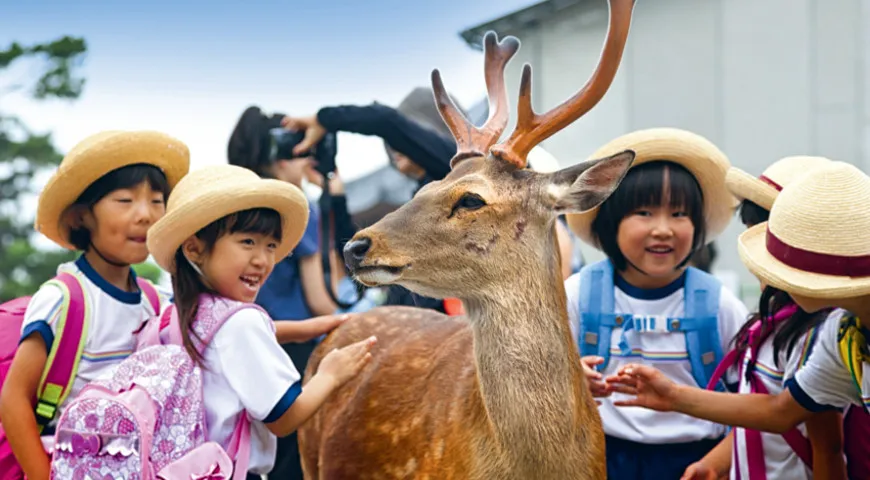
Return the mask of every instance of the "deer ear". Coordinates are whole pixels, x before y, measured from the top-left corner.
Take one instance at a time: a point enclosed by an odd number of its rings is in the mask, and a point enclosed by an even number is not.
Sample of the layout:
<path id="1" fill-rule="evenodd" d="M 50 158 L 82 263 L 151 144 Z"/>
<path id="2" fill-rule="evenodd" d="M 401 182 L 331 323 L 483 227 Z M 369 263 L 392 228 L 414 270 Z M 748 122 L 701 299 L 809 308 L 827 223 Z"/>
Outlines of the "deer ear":
<path id="1" fill-rule="evenodd" d="M 607 199 L 618 187 L 634 160 L 636 153 L 630 149 L 608 157 L 584 162 L 550 174 L 550 181 L 547 189 L 550 199 L 552 209 L 558 213 L 581 213 L 597 207 Z"/>

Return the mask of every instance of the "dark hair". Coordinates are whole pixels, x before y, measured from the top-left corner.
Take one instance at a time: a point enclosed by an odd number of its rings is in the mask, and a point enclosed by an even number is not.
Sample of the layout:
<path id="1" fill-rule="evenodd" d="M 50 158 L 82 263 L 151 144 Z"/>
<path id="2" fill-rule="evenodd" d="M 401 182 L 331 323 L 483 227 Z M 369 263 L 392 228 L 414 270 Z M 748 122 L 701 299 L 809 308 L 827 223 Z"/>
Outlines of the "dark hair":
<path id="1" fill-rule="evenodd" d="M 199 275 L 187 261 L 180 246 L 175 253 L 176 272 L 172 277 L 174 296 L 174 302 L 177 308 L 180 328 L 182 332 L 183 344 L 190 357 L 201 365 L 202 356 L 195 346 L 191 335 L 195 335 L 192 329 L 193 322 L 196 317 L 199 297 L 203 293 L 214 293 L 203 282 Z M 205 244 L 205 253 L 209 253 L 218 240 L 226 234 L 243 233 L 270 235 L 281 242 L 282 238 L 282 219 L 276 211 L 268 208 L 256 208 L 233 213 L 215 221 L 200 230 L 194 235 Z"/>
<path id="2" fill-rule="evenodd" d="M 738 353 L 736 362 L 742 362 L 746 350 L 752 346 L 757 347 L 767 339 L 773 332 L 772 316 L 781 309 L 794 303 L 790 296 L 786 292 L 767 285 L 763 291 L 759 303 L 759 311 L 752 315 L 749 320 L 742 327 L 732 342 Z M 773 342 L 775 367 L 780 368 L 779 361 L 779 353 L 784 349 L 790 355 L 795 345 L 802 335 L 824 322 L 830 313 L 830 309 L 823 310 L 815 313 L 808 313 L 798 306 L 797 310 L 783 325 L 775 334 Z M 749 345 L 749 330 L 757 320 L 761 321 L 761 333 L 756 340 L 759 345 Z M 751 361 L 753 365 L 757 359 L 752 357 Z M 752 368 L 746 368 L 747 376 Z"/>
<path id="3" fill-rule="evenodd" d="M 133 164 L 112 171 L 104 175 L 88 186 L 85 190 L 76 200 L 71 207 L 76 206 L 90 209 L 103 198 L 116 190 L 135 187 L 145 182 L 149 184 L 152 190 L 161 192 L 165 202 L 170 192 L 170 188 L 164 173 L 157 167 L 147 164 Z M 91 233 L 84 225 L 70 229 L 69 236 L 70 243 L 78 250 L 87 251 L 91 243 Z"/>
<path id="4" fill-rule="evenodd" d="M 250 169 L 263 178 L 275 178 L 270 169 L 273 162 L 270 159 L 271 140 L 270 129 L 280 125 L 280 116 L 267 117 L 257 106 L 251 106 L 244 110 L 230 137 L 228 145 L 228 160 L 230 164 Z"/>
<path id="5" fill-rule="evenodd" d="M 770 212 L 766 209 L 749 200 L 744 199 L 739 206 L 739 215 L 742 223 L 747 227 L 749 227 L 768 221 Z"/>
<path id="6" fill-rule="evenodd" d="M 695 254 L 690 258 L 695 267 L 707 273 L 711 273 L 713 265 L 718 256 L 718 253 L 715 244 L 712 242 L 697 250 Z"/>
<path id="7" fill-rule="evenodd" d="M 630 169 L 619 186 L 608 199 L 604 201 L 591 225 L 592 232 L 596 240 L 618 271 L 627 269 L 627 261 L 621 251 L 617 242 L 618 227 L 624 218 L 639 208 L 662 205 L 666 200 L 671 208 L 685 208 L 694 227 L 692 250 L 678 267 L 682 267 L 691 259 L 695 252 L 704 246 L 706 237 L 706 223 L 704 215 L 703 193 L 696 179 L 687 169 L 673 162 L 662 160 L 656 160 Z"/>

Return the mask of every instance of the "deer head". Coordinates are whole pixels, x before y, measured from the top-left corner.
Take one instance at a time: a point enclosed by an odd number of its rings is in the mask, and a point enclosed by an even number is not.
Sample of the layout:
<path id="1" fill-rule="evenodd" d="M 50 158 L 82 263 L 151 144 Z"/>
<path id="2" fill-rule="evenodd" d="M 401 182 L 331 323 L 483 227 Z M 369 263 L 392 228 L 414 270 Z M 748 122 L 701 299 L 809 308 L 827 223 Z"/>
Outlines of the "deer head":
<path id="1" fill-rule="evenodd" d="M 634 0 L 610 0 L 610 22 L 605 45 L 595 72 L 579 92 L 549 112 L 539 115 L 531 108 L 531 66 L 525 65 L 522 75 L 516 129 L 505 142 L 496 144 L 507 125 L 509 112 L 503 70 L 520 46 L 516 38 L 508 37 L 499 42 L 491 31 L 484 37 L 485 75 L 490 111 L 489 117 L 482 127 L 476 127 L 463 116 L 447 94 L 437 68 L 432 75 L 433 88 L 439 111 L 457 141 L 457 152 L 451 162 L 451 173 L 444 179 L 426 186 L 409 202 L 374 225 L 357 233 L 344 250 L 346 262 L 355 277 L 365 285 L 398 284 L 424 295 L 439 298 L 483 299 L 489 295 L 509 295 L 519 279 L 529 278 L 529 268 L 549 267 L 555 281 L 558 258 L 553 226 L 557 214 L 586 211 L 600 205 L 618 186 L 634 159 L 634 152 L 628 151 L 578 164 L 556 172 L 545 174 L 526 169 L 526 156 L 534 146 L 567 126 L 587 112 L 602 98 L 615 76 L 627 38 Z"/>

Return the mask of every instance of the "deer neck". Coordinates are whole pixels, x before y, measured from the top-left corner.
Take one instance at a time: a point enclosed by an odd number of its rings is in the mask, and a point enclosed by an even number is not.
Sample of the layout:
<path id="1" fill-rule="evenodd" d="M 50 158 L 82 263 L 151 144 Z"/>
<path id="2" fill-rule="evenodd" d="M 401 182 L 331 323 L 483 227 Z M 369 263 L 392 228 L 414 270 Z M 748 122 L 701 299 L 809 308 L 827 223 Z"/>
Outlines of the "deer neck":
<path id="1" fill-rule="evenodd" d="M 579 363 L 579 355 L 572 340 L 566 312 L 566 299 L 556 251 L 552 250 L 543 257 L 551 259 L 544 269 L 540 268 L 541 255 L 516 269 L 512 278 L 506 278 L 505 285 L 483 298 L 463 299 L 474 334 L 474 352 L 481 393 L 488 419 L 499 448 L 506 456 L 530 467 L 540 468 L 549 458 L 555 464 L 564 464 L 565 458 L 557 458 L 575 442 L 578 435 L 580 412 L 588 398 L 579 398 L 588 393 Z"/>

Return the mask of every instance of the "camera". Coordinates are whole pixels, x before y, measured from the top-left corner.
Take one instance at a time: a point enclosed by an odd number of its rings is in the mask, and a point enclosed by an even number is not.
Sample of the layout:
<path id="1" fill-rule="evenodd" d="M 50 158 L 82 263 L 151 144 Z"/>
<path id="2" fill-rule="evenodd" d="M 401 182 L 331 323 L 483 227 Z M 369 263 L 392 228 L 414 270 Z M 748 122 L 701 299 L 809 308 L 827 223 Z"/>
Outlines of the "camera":
<path id="1" fill-rule="evenodd" d="M 336 169 L 336 161 L 337 147 L 336 134 L 332 132 L 327 132 L 317 145 L 313 148 L 313 152 L 309 151 L 298 155 L 293 153 L 293 148 L 301 142 L 305 135 L 304 131 L 290 131 L 281 127 L 270 129 L 271 140 L 270 161 L 276 161 L 280 159 L 289 159 L 313 156 L 316 162 L 315 169 L 325 177 Z"/>

